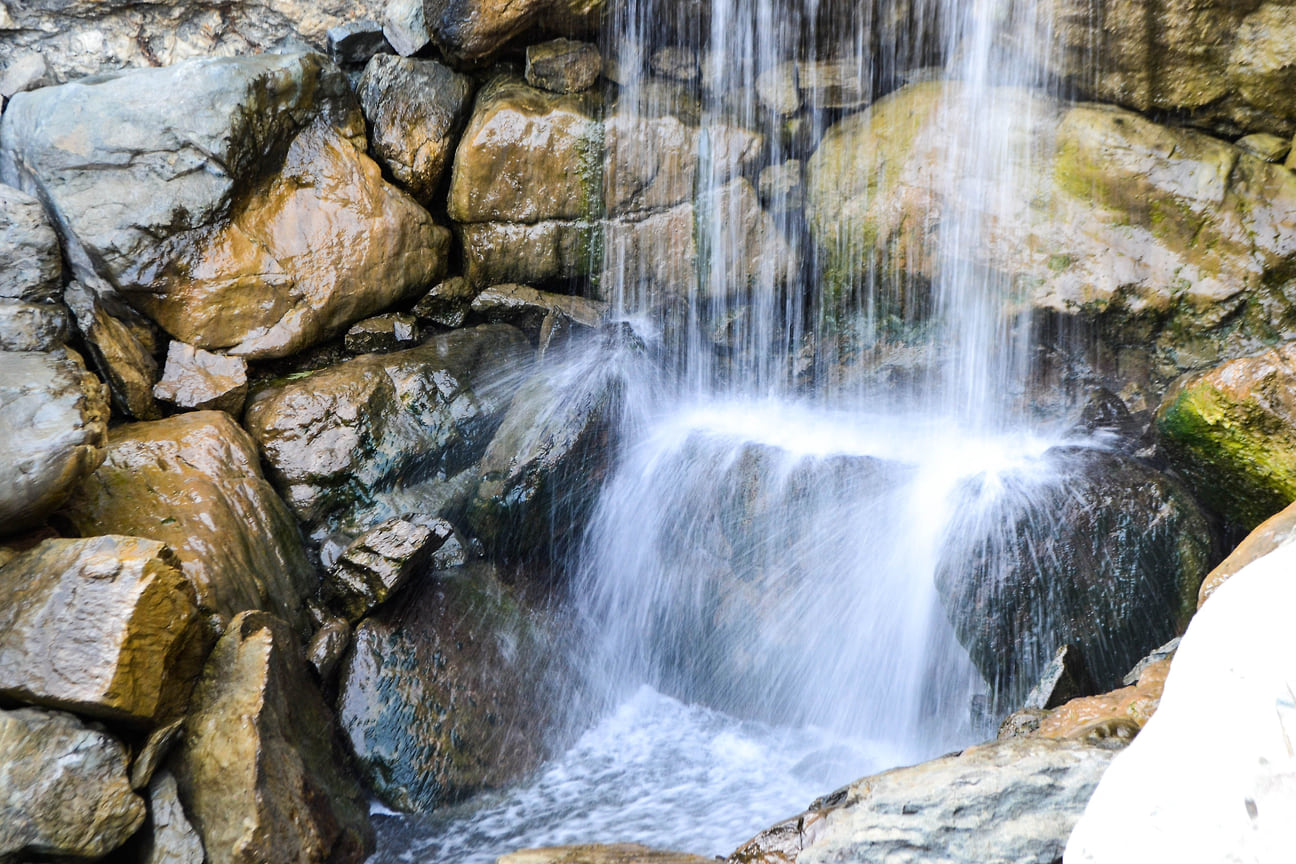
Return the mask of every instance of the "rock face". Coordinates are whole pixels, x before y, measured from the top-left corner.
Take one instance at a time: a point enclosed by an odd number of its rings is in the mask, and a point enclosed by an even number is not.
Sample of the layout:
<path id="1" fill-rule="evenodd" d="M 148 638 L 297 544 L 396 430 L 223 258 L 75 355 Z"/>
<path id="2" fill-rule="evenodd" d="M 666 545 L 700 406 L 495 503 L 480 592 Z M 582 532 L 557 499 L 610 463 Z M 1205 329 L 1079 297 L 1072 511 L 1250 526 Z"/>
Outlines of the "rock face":
<path id="1" fill-rule="evenodd" d="M 176 338 L 197 347 L 260 358 L 284 356 L 341 331 L 349 323 L 392 303 L 442 276 L 450 237 L 415 202 L 382 181 L 378 167 L 366 156 L 363 118 L 342 74 L 316 54 L 205 59 L 160 69 L 130 71 L 15 96 L 0 125 L 0 177 L 39 196 L 56 217 L 75 274 L 83 280 L 104 279 Z"/>
<path id="2" fill-rule="evenodd" d="M 151 827 L 142 860 L 144 864 L 203 864 L 204 852 L 201 840 L 185 815 L 180 801 L 176 779 L 168 772 L 160 772 L 149 785 L 149 808 Z"/>
<path id="3" fill-rule="evenodd" d="M 34 526 L 61 505 L 83 478 L 96 469 L 105 459 L 109 410 L 105 388 L 94 375 L 86 370 L 80 356 L 66 348 L 46 353 L 24 352 L 0 352 L 0 536 Z"/>
<path id="4" fill-rule="evenodd" d="M 80 540 L 49 540 L 7 562 L 0 571 L 0 693 L 7 698 L 71 710 L 105 719 L 147 724 L 170 719 L 182 711 L 205 647 L 192 588 L 171 551 L 161 543 L 130 537 L 106 536 Z"/>
<path id="5" fill-rule="evenodd" d="M 357 88 L 357 94 L 369 125 L 372 151 L 379 163 L 391 173 L 398 183 L 420 201 L 430 202 L 441 185 L 454 154 L 455 143 L 471 111 L 473 87 L 471 79 L 435 61 L 380 55 L 368 62 Z"/>
<path id="6" fill-rule="evenodd" d="M 0 185 L 0 298 L 47 302 L 57 299 L 61 287 L 62 263 L 57 237 L 38 200 L 10 186 Z"/>
<path id="7" fill-rule="evenodd" d="M 121 743 L 101 731 L 91 730 L 70 714 L 33 709 L 0 711 L 0 860 L 20 860 L 16 856 L 72 856 L 78 858 L 98 858 L 123 844 L 143 823 L 146 813 L 144 801 L 133 792 L 126 778 L 127 750 Z"/>
<path id="8" fill-rule="evenodd" d="M 1212 550 L 1210 527 L 1188 493 L 1169 478 L 1110 451 L 1056 449 L 1047 456 L 1054 479 L 1039 485 L 1024 477 L 1006 479 L 1000 492 L 969 487 L 947 536 L 935 579 L 947 614 L 961 642 L 992 689 L 1000 709 L 1018 706 L 1059 645 L 1074 645 L 1099 689 L 1113 688 L 1138 659 L 1182 630 L 1194 610 L 1197 590 L 1209 567 Z"/>
<path id="9" fill-rule="evenodd" d="M 67 308 L 61 304 L 32 303 L 0 297 L 0 352 L 51 352 L 67 343 L 70 333 L 70 321 Z"/>
<path id="10" fill-rule="evenodd" d="M 828 276 L 842 289 L 859 284 L 877 260 L 884 271 L 908 274 L 911 288 L 933 277 L 944 226 L 976 224 L 978 242 L 941 253 L 1001 275 L 1036 311 L 1100 326 L 1103 351 L 1092 361 L 1118 378 L 1137 409 L 1146 407 L 1180 372 L 1249 352 L 1275 339 L 1292 338 L 1290 259 L 1296 252 L 1296 174 L 1201 133 L 1159 126 L 1137 114 L 1110 106 L 1058 104 L 1027 91 L 1000 89 L 993 122 L 1000 130 L 1015 186 L 1011 194 L 976 196 L 955 207 L 950 190 L 1001 182 L 1004 168 L 972 165 L 952 150 L 960 129 L 970 128 L 972 106 L 958 84 L 933 82 L 908 86 L 832 127 L 808 164 L 806 218 L 826 258 Z M 904 296 L 891 300 L 911 317 L 922 314 L 924 296 Z M 935 210 L 944 214 L 940 221 L 925 218 Z"/>
<path id="11" fill-rule="evenodd" d="M 459 0 L 424 0 L 424 19 L 435 44 L 449 56 L 461 61 L 482 60 L 494 54 L 511 40 L 536 27 L 552 32 L 576 35 L 595 29 L 606 4 L 602 0 Z"/>
<path id="12" fill-rule="evenodd" d="M 512 324 L 533 337 L 538 336 L 545 319 L 552 314 L 561 314 L 574 322 L 591 329 L 599 326 L 606 311 L 606 305 L 580 297 L 540 291 L 525 285 L 511 284 L 492 285 L 477 293 L 469 307 L 474 314 L 489 322 Z"/>
<path id="13" fill-rule="evenodd" d="M 1180 381 L 1167 393 L 1157 413 L 1158 432 L 1169 457 L 1204 503 L 1231 523 L 1249 530 L 1296 499 L 1296 434 L 1291 428 L 1296 418 L 1296 404 L 1291 395 L 1292 382 L 1296 380 L 1296 345 L 1286 345 L 1255 356 L 1238 359 Z"/>
<path id="14" fill-rule="evenodd" d="M 1104 776 L 1066 846 L 1067 864 L 1150 859 L 1198 862 L 1282 861 L 1296 842 L 1296 828 L 1289 816 L 1296 803 L 1296 765 L 1290 745 L 1293 717 L 1291 693 L 1296 674 L 1288 612 L 1296 600 L 1296 584 L 1289 578 L 1296 561 L 1296 546 L 1287 545 L 1251 563 L 1218 589 L 1192 620 L 1177 652 L 1156 715 Z M 1187 747 L 1194 758 L 1183 759 Z"/>
<path id="15" fill-rule="evenodd" d="M 595 44 L 565 39 L 558 39 L 527 47 L 524 77 L 531 86 L 557 93 L 572 93 L 586 90 L 593 86 L 601 73 L 603 65 L 602 58 Z"/>
<path id="16" fill-rule="evenodd" d="M 154 387 L 155 397 L 182 410 L 222 410 L 236 417 L 240 415 L 247 393 L 247 364 L 243 358 L 215 354 L 173 340 L 168 347 L 166 364 L 161 380 Z"/>
<path id="17" fill-rule="evenodd" d="M 224 412 L 206 411 L 179 415 L 160 421 L 130 424 L 115 428 L 110 435 L 107 460 L 79 489 L 62 512 L 83 534 L 122 533 L 153 539 L 171 546 L 194 585 L 201 607 L 228 617 L 247 609 L 269 609 L 298 626 L 304 626 L 303 600 L 312 593 L 315 582 L 290 513 L 262 475 L 254 443 Z"/>
<path id="18" fill-rule="evenodd" d="M 864 778 L 816 803 L 800 817 L 773 827 L 738 849 L 728 860 L 733 864 L 826 864 L 830 862 L 883 861 L 907 864 L 961 864 L 972 861 L 1053 864 L 1059 861 L 1068 836 L 1116 750 L 1072 741 L 1015 739 L 970 748 L 962 753 Z"/>
<path id="19" fill-rule="evenodd" d="M 536 623 L 496 579 L 488 565 L 475 565 L 440 574 L 359 624 L 339 683 L 338 715 L 366 780 L 381 799 L 394 808 L 427 812 L 476 791 L 513 781 L 538 762 L 546 712 L 532 664 L 537 661 Z"/>
<path id="20" fill-rule="evenodd" d="M 115 409 L 128 416 L 144 420 L 158 419 L 161 415 L 153 395 L 153 389 L 158 381 L 158 335 L 154 327 L 101 280 L 91 280 L 95 287 L 76 281 L 70 283 L 63 294 L 78 331 L 85 341 L 91 361 L 109 388 Z"/>
<path id="21" fill-rule="evenodd" d="M 415 349 L 383 355 L 367 355 L 315 373 L 304 379 L 271 386 L 253 397 L 245 413 L 246 424 L 269 465 L 272 478 L 299 519 L 315 527 L 375 504 L 380 495 L 439 476 L 443 479 L 464 470 L 481 455 L 507 404 L 505 391 L 498 386 L 498 376 L 526 362 L 531 352 L 523 334 L 507 325 L 490 325 L 437 336 Z M 388 513 L 352 531 L 352 536 L 396 513 Z"/>
<path id="22" fill-rule="evenodd" d="M 326 602 L 353 624 L 399 590 L 411 576 L 424 570 L 432 556 L 449 537 L 449 531 L 435 533 L 430 527 L 401 519 L 392 519 L 368 531 L 346 548 L 326 578 L 321 592 Z"/>
<path id="23" fill-rule="evenodd" d="M 364 796 L 344 770 L 345 759 L 334 744 L 332 717 L 315 688 L 290 627 L 267 613 L 249 612 L 236 617 L 211 654 L 194 693 L 183 745 L 174 764 L 182 798 L 213 864 L 232 862 L 361 862 L 372 849 L 373 837 Z"/>

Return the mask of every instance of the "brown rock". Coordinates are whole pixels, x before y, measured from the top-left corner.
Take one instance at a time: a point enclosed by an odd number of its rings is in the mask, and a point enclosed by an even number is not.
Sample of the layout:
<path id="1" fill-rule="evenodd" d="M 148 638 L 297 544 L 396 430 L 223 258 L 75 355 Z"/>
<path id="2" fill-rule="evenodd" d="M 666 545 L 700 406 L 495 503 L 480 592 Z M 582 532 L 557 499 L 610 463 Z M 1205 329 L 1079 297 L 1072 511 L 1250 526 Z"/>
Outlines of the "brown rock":
<path id="1" fill-rule="evenodd" d="M 247 393 L 247 363 L 243 358 L 211 353 L 176 340 L 168 345 L 167 359 L 162 378 L 152 390 L 156 398 L 183 410 L 220 410 L 237 417 L 241 412 Z"/>
<path id="2" fill-rule="evenodd" d="M 314 576 L 307 563 L 296 524 L 283 503 L 263 477 L 254 442 L 223 412 L 206 411 L 183 414 L 159 421 L 124 425 L 111 431 L 107 460 L 78 490 L 62 512 L 83 534 L 126 533 L 165 542 L 176 554 L 196 590 L 200 606 L 228 617 L 247 609 L 270 609 L 301 628 L 306 623 L 302 603 L 314 590 Z"/>
<path id="3" fill-rule="evenodd" d="M 512 324 L 533 337 L 537 335 L 546 316 L 553 310 L 561 311 L 575 322 L 588 328 L 598 328 L 606 311 L 606 305 L 582 297 L 544 292 L 525 285 L 503 284 L 489 287 L 477 294 L 471 305 L 471 312 L 489 322 Z"/>
<path id="4" fill-rule="evenodd" d="M 605 7 L 605 0 L 424 0 L 424 18 L 434 42 L 449 56 L 460 61 L 477 61 L 490 57 L 515 38 L 535 27 L 554 34 L 577 35 L 590 32 L 596 28 Z"/>
<path id="5" fill-rule="evenodd" d="M 335 748 L 331 715 L 310 678 L 301 650 L 287 624 L 265 612 L 245 612 L 236 617 L 213 651 L 194 692 L 183 745 L 174 764 L 182 800 L 201 837 L 210 864 L 275 862 L 309 864 L 361 862 L 372 848 L 373 838 L 363 793 L 345 771 L 345 757 Z"/>
<path id="6" fill-rule="evenodd" d="M 138 791 L 145 789 L 151 782 L 158 768 L 170 753 L 173 746 L 180 738 L 184 720 L 180 718 L 164 726 L 159 726 L 150 732 L 144 744 L 132 760 L 129 777 L 132 788 Z"/>
<path id="7" fill-rule="evenodd" d="M 344 338 L 344 347 L 351 354 L 382 353 L 413 347 L 418 343 L 419 335 L 418 323 L 415 317 L 409 314 L 391 313 L 359 321 L 349 329 Z"/>
<path id="8" fill-rule="evenodd" d="M 80 281 L 71 282 L 63 294 L 77 328 L 86 343 L 91 361 L 108 386 L 114 407 L 126 416 L 143 420 L 158 419 L 161 413 L 154 399 L 153 390 L 159 376 L 157 359 L 158 337 L 153 327 L 100 280 L 90 279 L 97 287 L 92 288 Z"/>
<path id="9" fill-rule="evenodd" d="M 524 78 L 531 86 L 557 93 L 573 93 L 587 90 L 595 84 L 602 70 L 603 62 L 597 46 L 592 43 L 560 38 L 527 47 Z"/>
<path id="10" fill-rule="evenodd" d="M 471 285 L 479 287 L 503 283 L 544 283 L 565 282 L 589 273 L 599 231 L 599 225 L 586 221 L 546 221 L 533 224 L 506 222 L 487 222 L 459 225 L 458 229 L 464 250 L 465 274 Z"/>
<path id="11" fill-rule="evenodd" d="M 321 594 L 325 602 L 352 623 L 358 621 L 398 591 L 408 579 L 423 570 L 433 554 L 448 538 L 449 534 L 435 534 L 429 527 L 401 519 L 392 519 L 375 526 L 349 545 L 329 572 L 321 587 Z"/>
<path id="12" fill-rule="evenodd" d="M 1200 587 L 1197 604 L 1199 609 L 1218 587 L 1248 564 L 1258 559 L 1296 539 L 1296 503 L 1288 506 L 1259 525 L 1216 567 L 1208 574 Z"/>
<path id="13" fill-rule="evenodd" d="M 469 280 L 461 276 L 455 276 L 442 281 L 435 286 L 422 298 L 417 302 L 411 311 L 419 320 L 426 320 L 447 328 L 456 328 L 462 326 L 470 309 L 471 303 L 477 292 Z"/>
<path id="14" fill-rule="evenodd" d="M 1041 721 L 1035 734 L 1041 737 L 1060 739 L 1064 738 L 1077 739 L 1111 737 L 1133 737 L 1147 722 L 1155 712 L 1160 700 L 1171 662 L 1168 658 L 1148 665 L 1139 677 L 1136 685 L 1124 687 L 1104 694 L 1074 699 L 1049 712 Z"/>
<path id="15" fill-rule="evenodd" d="M 351 641 L 352 628 L 345 618 L 334 618 L 325 622 L 315 633 L 306 649 L 307 658 L 316 671 L 317 676 L 321 682 L 330 682 Z"/>

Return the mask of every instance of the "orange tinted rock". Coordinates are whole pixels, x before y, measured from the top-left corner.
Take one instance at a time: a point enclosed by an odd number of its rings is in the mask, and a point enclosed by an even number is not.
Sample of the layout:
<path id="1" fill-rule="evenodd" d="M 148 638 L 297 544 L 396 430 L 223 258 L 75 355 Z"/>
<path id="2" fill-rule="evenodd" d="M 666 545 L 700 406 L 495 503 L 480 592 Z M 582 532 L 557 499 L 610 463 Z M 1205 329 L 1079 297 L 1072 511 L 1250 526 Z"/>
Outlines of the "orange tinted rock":
<path id="1" fill-rule="evenodd" d="M 1120 737 L 1126 737 L 1122 731 L 1135 732 L 1147 723 L 1158 706 L 1171 663 L 1169 658 L 1152 663 L 1146 667 L 1136 684 L 1099 695 L 1074 699 L 1048 713 L 1041 721 L 1036 736 L 1058 739 L 1066 738 L 1107 737 L 1113 733 Z"/>
<path id="2" fill-rule="evenodd" d="M 1227 558 L 1208 574 L 1199 589 L 1198 602 L 1199 609 L 1220 585 L 1247 565 L 1280 547 L 1296 539 L 1296 503 L 1287 507 L 1258 526 L 1242 541 Z"/>

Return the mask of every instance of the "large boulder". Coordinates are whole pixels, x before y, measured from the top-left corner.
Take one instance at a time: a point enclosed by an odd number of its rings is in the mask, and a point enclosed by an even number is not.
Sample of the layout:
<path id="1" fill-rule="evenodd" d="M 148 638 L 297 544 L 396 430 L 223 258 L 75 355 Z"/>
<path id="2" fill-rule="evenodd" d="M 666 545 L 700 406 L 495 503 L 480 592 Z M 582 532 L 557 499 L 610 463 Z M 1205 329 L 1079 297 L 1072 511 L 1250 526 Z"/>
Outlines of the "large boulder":
<path id="1" fill-rule="evenodd" d="M 270 475 L 299 519 L 315 530 L 327 525 L 349 531 L 351 538 L 384 519 L 422 508 L 413 502 L 385 505 L 382 500 L 407 488 L 431 483 L 445 487 L 444 481 L 475 463 L 485 448 L 511 396 L 502 376 L 529 361 L 531 349 L 523 333 L 508 325 L 487 325 L 438 335 L 416 348 L 384 355 L 366 355 L 294 380 L 276 383 L 255 394 L 245 411 L 245 421 L 269 467 Z"/>
<path id="2" fill-rule="evenodd" d="M 1143 656 L 1181 631 L 1194 611 L 1197 590 L 1211 563 L 1213 548 L 1210 524 L 1187 491 L 1172 479 L 1112 451 L 1057 447 L 1045 454 L 1039 466 L 989 482 L 977 478 L 966 483 L 941 551 L 936 578 L 948 619 L 992 690 L 998 709 L 1018 706 L 1060 645 L 1074 646 L 1098 688 L 1105 690 L 1119 685 L 1123 675 Z"/>
<path id="3" fill-rule="evenodd" d="M 346 759 L 335 743 L 332 716 L 314 684 L 301 649 L 288 625 L 264 612 L 246 612 L 235 618 L 212 652 L 194 693 L 183 744 L 173 764 L 182 800 L 199 833 L 211 864 L 254 864 L 267 861 L 309 864 L 361 862 L 372 849 L 373 839 L 364 795 L 346 770 Z"/>
<path id="4" fill-rule="evenodd" d="M 867 777 L 816 802 L 804 814 L 768 829 L 735 851 L 727 860 L 732 864 L 843 864 L 854 861 L 885 861 L 900 864 L 962 864 L 973 861 L 1024 864 L 1057 864 L 1069 835 L 1118 747 L 1034 738 L 1014 739 L 978 746 L 953 755 Z"/>
<path id="5" fill-rule="evenodd" d="M 1176 382 L 1164 398 L 1157 412 L 1157 431 L 1168 456 L 1201 500 L 1230 523 L 1249 530 L 1296 500 L 1296 407 L 1290 395 L 1296 379 L 1296 343 L 1289 343 L 1258 355 L 1233 360 Z"/>
<path id="6" fill-rule="evenodd" d="M 908 86 L 830 128 L 808 165 L 806 218 L 823 254 L 830 288 L 842 291 L 862 284 L 875 269 L 907 276 L 890 312 L 917 318 L 931 305 L 921 287 L 936 278 L 938 267 L 969 266 L 1000 275 L 1010 290 L 1001 307 L 1007 316 L 1026 309 L 1100 326 L 1101 349 L 1090 362 L 1123 378 L 1142 366 L 1144 380 L 1132 382 L 1135 407 L 1149 407 L 1168 382 L 1183 371 L 1244 354 L 1277 339 L 1293 337 L 1291 256 L 1296 255 L 1296 174 L 1200 132 L 1161 126 L 1133 112 L 1110 106 L 1060 103 L 1028 89 L 999 88 L 992 95 L 990 112 L 958 82 L 929 82 Z M 1000 159 L 975 159 L 962 149 L 961 129 L 990 127 Z M 1007 176 L 1012 186 L 1006 195 L 967 191 L 1000 188 Z"/>
<path id="7" fill-rule="evenodd" d="M 350 323 L 409 295 L 443 275 L 450 237 L 411 198 L 383 181 L 379 167 L 367 157 L 363 117 L 343 74 L 317 54 L 203 59 L 160 69 L 133 70 L 21 94 L 11 102 L 0 124 L 0 177 L 40 197 L 57 222 L 73 272 L 82 280 L 103 279 L 176 338 L 200 348 L 259 357 L 281 357 L 342 331 Z"/>
<path id="8" fill-rule="evenodd" d="M 204 651 L 204 627 L 198 616 L 194 592 L 172 551 L 159 542 L 132 537 L 104 536 L 81 540 L 49 539 L 0 566 L 0 694 L 6 698 L 71 710 L 101 718 L 144 724 L 168 720 L 182 712 Z"/>
<path id="9" fill-rule="evenodd" d="M 124 745 L 104 732 L 89 728 L 72 715 L 35 709 L 0 711 L 0 860 L 26 860 L 31 855 L 96 859 L 121 846 L 143 824 L 146 814 L 145 802 L 132 791 L 126 775 L 128 755 Z"/>
<path id="10" fill-rule="evenodd" d="M 358 626 L 339 683 L 338 716 L 365 778 L 381 800 L 398 809 L 428 812 L 485 788 L 497 788 L 524 775 L 541 758 L 547 707 L 540 691 L 538 621 L 497 579 L 490 565 L 477 564 L 429 576 Z"/>
<path id="11" fill-rule="evenodd" d="M 578 35 L 596 30 L 606 4 L 603 0 L 467 0 L 423 0 L 424 21 L 434 43 L 448 56 L 460 61 L 478 61 L 488 59 L 515 38 L 535 28 L 557 34 Z"/>
<path id="12" fill-rule="evenodd" d="M 47 353 L 25 352 L 0 352 L 0 535 L 33 527 L 62 504 L 80 482 L 103 462 L 106 452 L 109 407 L 104 386 L 85 367 L 79 355 L 67 348 Z"/>
<path id="13" fill-rule="evenodd" d="M 111 430 L 107 459 L 78 489 L 60 514 L 84 535 L 108 533 L 128 534 L 164 542 L 173 549 L 196 590 L 201 607 L 228 618 L 246 609 L 269 609 L 299 627 L 305 625 L 304 600 L 313 593 L 314 581 L 293 517 L 262 474 L 255 444 L 224 412 L 206 411 L 177 415 L 165 420 L 124 425 Z"/>

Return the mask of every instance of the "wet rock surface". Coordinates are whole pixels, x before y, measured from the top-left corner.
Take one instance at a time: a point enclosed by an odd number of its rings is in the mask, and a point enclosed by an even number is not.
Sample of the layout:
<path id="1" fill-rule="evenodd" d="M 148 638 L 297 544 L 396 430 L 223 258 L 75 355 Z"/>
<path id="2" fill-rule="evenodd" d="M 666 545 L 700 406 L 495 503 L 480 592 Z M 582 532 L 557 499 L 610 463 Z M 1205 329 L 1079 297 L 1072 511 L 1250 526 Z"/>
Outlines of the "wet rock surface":
<path id="1" fill-rule="evenodd" d="M 429 321 L 441 327 L 454 329 L 463 325 L 470 310 L 472 301 L 478 293 L 470 281 L 462 276 L 453 276 L 437 284 L 415 304 L 411 311 L 417 319 Z"/>
<path id="2" fill-rule="evenodd" d="M 183 708 L 205 647 L 193 589 L 179 568 L 179 561 L 163 543 L 131 537 L 106 536 L 80 540 L 48 540 L 0 566 L 0 694 L 9 699 L 75 711 L 100 718 L 145 725 L 174 718 Z"/>
<path id="3" fill-rule="evenodd" d="M 557 311 L 585 328 L 593 329 L 599 326 L 607 309 L 606 304 L 581 297 L 541 291 L 526 285 L 514 284 L 501 284 L 488 287 L 477 293 L 469 307 L 473 314 L 489 322 L 511 324 L 534 338 L 538 335 L 545 318 Z"/>
<path id="4" fill-rule="evenodd" d="M 127 754 L 124 745 L 104 732 L 89 728 L 71 714 L 34 709 L 0 711 L 0 859 L 17 860 L 31 856 L 73 856 L 77 858 L 97 858 L 121 846 L 145 822 L 145 802 L 132 791 L 125 776 Z"/>
<path id="5" fill-rule="evenodd" d="M 321 591 L 324 600 L 353 624 L 397 592 L 412 576 L 425 570 L 432 556 L 450 536 L 449 524 L 443 522 L 436 533 L 431 527 L 402 519 L 392 519 L 367 531 L 345 549 L 324 580 Z"/>
<path id="6" fill-rule="evenodd" d="M 94 288 L 77 280 L 69 284 L 63 293 L 77 330 L 85 341 L 90 362 L 109 388 L 114 409 L 132 418 L 143 420 L 159 419 L 161 412 L 152 393 L 160 374 L 158 361 L 158 334 L 156 328 L 99 279 L 91 279 Z"/>
<path id="7" fill-rule="evenodd" d="M 312 682 L 300 647 L 288 625 L 268 613 L 250 612 L 237 615 L 211 654 L 193 696 L 182 745 L 174 765 L 182 802 L 201 838 L 211 864 L 230 862 L 361 862 L 372 848 L 373 838 L 363 794 L 345 770 L 345 758 L 335 745 L 332 716 Z"/>
<path id="8" fill-rule="evenodd" d="M 566 39 L 557 39 L 527 47 L 524 77 L 531 86 L 557 93 L 572 93 L 587 90 L 595 84 L 602 70 L 603 61 L 596 44 Z"/>
<path id="9" fill-rule="evenodd" d="M 171 341 L 168 346 L 166 363 L 160 381 L 154 386 L 153 393 L 156 398 L 181 410 L 222 410 L 235 417 L 240 416 L 247 393 L 247 363 L 243 358 L 211 353 L 177 341 Z"/>
<path id="10" fill-rule="evenodd" d="M 148 788 L 149 806 L 149 832 L 142 855 L 142 864 L 201 864 L 204 860 L 204 851 L 201 840 L 186 816 L 180 802 L 178 788 L 175 778 L 169 772 L 161 772 L 153 779 Z"/>
<path id="11" fill-rule="evenodd" d="M 39 201 L 30 195 L 10 186 L 0 184 L 0 298 L 45 302 L 53 301 L 58 297 L 63 266 L 57 237 Z"/>
<path id="12" fill-rule="evenodd" d="M 32 303 L 0 297 L 0 352 L 50 352 L 66 344 L 71 334 L 70 316 L 67 308 L 61 304 Z"/>
<path id="13" fill-rule="evenodd" d="M 344 339 L 344 345 L 347 351 L 354 354 L 379 353 L 414 347 L 419 340 L 419 331 L 417 321 L 413 315 L 393 313 L 363 320 L 352 326 L 347 332 Z"/>
<path id="14" fill-rule="evenodd" d="M 606 5 L 604 0 L 424 0 L 424 20 L 435 44 L 449 56 L 461 61 L 478 61 L 491 57 L 511 41 L 534 28 L 558 34 L 577 35 L 595 30 Z"/>
<path id="15" fill-rule="evenodd" d="M 553 847 L 523 850 L 502 856 L 498 860 L 498 864 L 702 864 L 712 859 L 680 852 L 665 851 L 636 844 L 614 844 L 610 845 L 586 845 Z"/>

